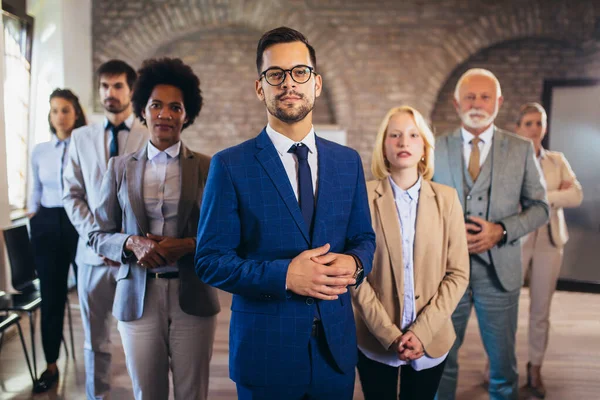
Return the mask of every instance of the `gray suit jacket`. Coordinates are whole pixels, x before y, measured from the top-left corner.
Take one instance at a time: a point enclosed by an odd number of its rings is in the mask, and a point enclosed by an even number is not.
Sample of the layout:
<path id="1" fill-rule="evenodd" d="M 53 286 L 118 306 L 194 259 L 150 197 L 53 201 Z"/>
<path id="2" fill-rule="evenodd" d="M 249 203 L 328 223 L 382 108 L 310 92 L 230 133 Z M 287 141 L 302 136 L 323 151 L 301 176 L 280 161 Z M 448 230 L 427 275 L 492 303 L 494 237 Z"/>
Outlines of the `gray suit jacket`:
<path id="1" fill-rule="evenodd" d="M 143 198 L 143 189 L 144 173 L 147 161 L 147 145 L 136 153 L 112 158 L 109 163 L 108 170 L 103 179 L 99 202 L 95 215 L 95 224 L 89 235 L 89 245 L 98 253 L 112 260 L 121 262 L 117 276 L 117 285 L 112 314 L 120 321 L 131 321 L 142 317 L 147 276 L 147 270 L 137 264 L 135 257 L 131 259 L 124 258 L 124 245 L 128 237 L 132 235 L 144 236 L 150 231 Z M 181 194 L 178 207 L 177 237 L 196 237 L 201 201 L 211 159 L 204 155 L 193 152 L 182 145 L 180 154 L 181 176 Z M 186 314 L 201 316 L 212 316 L 220 311 L 216 290 L 200 281 L 194 270 L 194 256 L 193 252 L 178 260 L 177 265 L 180 276 L 180 307 Z"/>
<path id="2" fill-rule="evenodd" d="M 490 251 L 490 258 L 503 288 L 508 291 L 517 290 L 521 285 L 522 275 L 520 238 L 549 221 L 549 208 L 546 198 L 545 183 L 540 172 L 540 168 L 536 160 L 532 142 L 500 129 L 494 128 L 492 153 L 493 157 L 491 190 L 488 214 L 488 221 L 503 222 L 507 232 L 507 244 L 501 247 L 495 246 Z M 435 170 L 434 181 L 454 187 L 458 191 L 463 211 L 465 207 L 464 200 L 463 176 L 464 170 L 463 143 L 460 128 L 451 134 L 437 138 L 435 145 Z"/>
<path id="3" fill-rule="evenodd" d="M 76 129 L 72 133 L 67 164 L 63 176 L 64 187 L 63 200 L 64 208 L 71 222 L 79 234 L 79 239 L 76 258 L 77 264 L 104 265 L 103 260 L 87 245 L 88 235 L 94 223 L 94 212 L 99 202 L 100 186 L 107 167 L 106 133 L 102 122 Z M 129 133 L 123 154 L 135 152 L 145 145 L 148 135 L 148 129 L 136 118 Z"/>

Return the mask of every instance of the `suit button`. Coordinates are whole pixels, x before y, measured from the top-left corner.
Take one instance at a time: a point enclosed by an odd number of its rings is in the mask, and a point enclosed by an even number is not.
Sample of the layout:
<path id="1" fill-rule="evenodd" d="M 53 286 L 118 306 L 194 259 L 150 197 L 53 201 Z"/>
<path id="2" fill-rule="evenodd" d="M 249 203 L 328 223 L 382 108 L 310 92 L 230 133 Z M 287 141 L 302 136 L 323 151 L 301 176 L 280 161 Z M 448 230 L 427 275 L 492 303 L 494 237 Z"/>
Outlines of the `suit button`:
<path id="1" fill-rule="evenodd" d="M 471 212 L 470 211 L 466 211 L 466 214 L 467 216 L 471 214 Z"/>
<path id="2" fill-rule="evenodd" d="M 478 200 L 481 201 L 483 200 L 483 197 L 480 196 L 479 198 L 478 196 Z"/>
<path id="3" fill-rule="evenodd" d="M 467 198 L 467 200 L 471 200 L 472 196 L 471 198 L 471 195 L 468 195 Z"/>
<path id="4" fill-rule="evenodd" d="M 292 293 L 291 291 L 287 291 L 286 294 L 286 298 L 288 299 L 292 298 Z"/>
<path id="5" fill-rule="evenodd" d="M 484 214 L 481 212 L 478 213 L 480 217 L 481 216 Z"/>
<path id="6" fill-rule="evenodd" d="M 307 305 L 311 305 L 314 304 L 314 299 L 309 297 L 310 298 L 307 298 L 305 302 Z"/>

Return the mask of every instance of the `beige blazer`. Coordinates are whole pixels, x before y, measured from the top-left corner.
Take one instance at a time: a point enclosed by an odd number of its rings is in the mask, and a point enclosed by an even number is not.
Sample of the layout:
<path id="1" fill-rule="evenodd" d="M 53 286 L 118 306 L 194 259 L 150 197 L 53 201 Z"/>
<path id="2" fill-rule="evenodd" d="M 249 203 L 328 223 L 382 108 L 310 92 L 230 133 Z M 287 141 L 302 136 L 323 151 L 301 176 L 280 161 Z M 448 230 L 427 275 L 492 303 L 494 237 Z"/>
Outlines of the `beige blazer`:
<path id="1" fill-rule="evenodd" d="M 582 188 L 563 153 L 542 149 L 540 163 L 546 181 L 548 201 L 551 207 L 549 226 L 550 232 L 550 237 L 553 245 L 558 248 L 562 248 L 568 240 L 568 232 L 564 216 L 563 208 L 568 208 L 577 207 L 582 203 L 583 197 L 583 193 Z M 573 182 L 573 186 L 566 190 L 558 190 L 562 181 L 569 181 Z"/>
<path id="2" fill-rule="evenodd" d="M 414 293 L 417 318 L 409 328 L 422 342 L 427 355 L 436 358 L 448 352 L 456 339 L 451 316 L 469 283 L 469 260 L 462 209 L 456 190 L 447 186 L 423 180 L 417 210 L 414 250 Z M 372 271 L 358 288 L 351 290 L 356 322 L 358 345 L 374 353 L 386 354 L 395 339 L 402 334 L 400 328 L 403 310 L 403 269 L 401 229 L 391 185 L 387 178 L 366 183 L 373 227 L 376 234 L 376 247 Z"/>

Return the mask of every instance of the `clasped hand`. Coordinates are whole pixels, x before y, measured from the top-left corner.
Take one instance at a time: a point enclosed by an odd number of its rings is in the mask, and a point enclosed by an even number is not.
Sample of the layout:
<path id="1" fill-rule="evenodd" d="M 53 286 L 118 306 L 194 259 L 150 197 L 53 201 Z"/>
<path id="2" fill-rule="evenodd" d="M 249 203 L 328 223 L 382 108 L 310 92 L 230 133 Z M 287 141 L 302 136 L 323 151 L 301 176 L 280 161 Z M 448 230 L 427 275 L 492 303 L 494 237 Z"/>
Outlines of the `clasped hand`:
<path id="1" fill-rule="evenodd" d="M 318 248 L 307 250 L 301 253 L 292 260 L 288 268 L 286 279 L 287 289 L 297 294 L 323 300 L 333 300 L 337 299 L 339 295 L 348 292 L 347 286 L 356 284 L 354 275 L 357 269 L 356 263 L 353 257 L 349 255 L 330 252 L 330 244 L 326 244 Z"/>
<path id="2" fill-rule="evenodd" d="M 174 264 L 178 260 L 185 255 L 193 251 L 194 247 L 193 239 L 187 238 L 176 238 L 160 236 L 147 233 L 146 237 L 140 236 L 131 236 L 126 240 L 125 249 L 132 252 L 137 259 L 137 263 L 142 267 L 150 269 Z"/>
<path id="3" fill-rule="evenodd" d="M 424 348 L 419 338 L 411 331 L 407 331 L 396 339 L 392 347 L 397 353 L 399 359 L 403 361 L 412 361 L 421 358 L 424 354 Z"/>

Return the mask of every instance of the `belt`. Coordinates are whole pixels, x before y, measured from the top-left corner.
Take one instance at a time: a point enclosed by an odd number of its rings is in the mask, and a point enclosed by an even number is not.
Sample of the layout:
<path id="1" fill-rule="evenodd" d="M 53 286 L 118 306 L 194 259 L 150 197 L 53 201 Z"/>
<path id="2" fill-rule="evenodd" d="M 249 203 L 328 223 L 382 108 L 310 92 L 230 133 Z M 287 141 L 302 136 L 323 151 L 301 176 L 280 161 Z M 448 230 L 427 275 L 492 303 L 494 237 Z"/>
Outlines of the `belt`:
<path id="1" fill-rule="evenodd" d="M 147 275 L 148 278 L 157 279 L 174 279 L 179 278 L 179 272 L 177 271 L 172 271 L 174 272 L 170 272 L 158 273 L 148 272 Z"/>
<path id="2" fill-rule="evenodd" d="M 319 337 L 324 335 L 323 327 L 322 324 L 321 320 L 316 320 L 316 318 L 313 322 L 312 326 L 311 335 L 313 337 Z"/>

